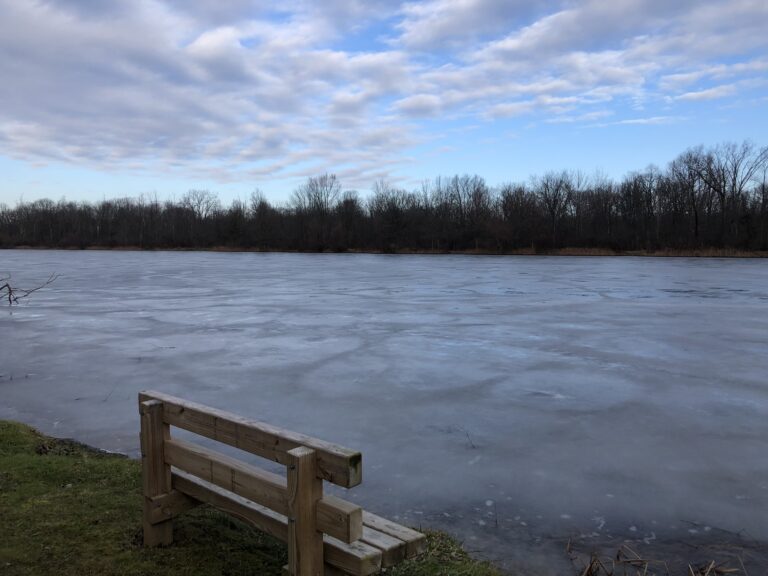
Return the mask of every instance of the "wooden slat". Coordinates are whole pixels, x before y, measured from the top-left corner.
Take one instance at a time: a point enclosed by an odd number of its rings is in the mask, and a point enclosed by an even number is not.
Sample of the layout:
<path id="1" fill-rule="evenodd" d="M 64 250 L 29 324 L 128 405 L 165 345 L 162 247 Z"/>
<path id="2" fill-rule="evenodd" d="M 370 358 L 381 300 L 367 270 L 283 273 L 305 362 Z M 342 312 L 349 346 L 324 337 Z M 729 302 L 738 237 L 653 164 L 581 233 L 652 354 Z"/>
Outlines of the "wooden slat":
<path id="1" fill-rule="evenodd" d="M 288 534 L 286 517 L 204 481 L 184 472 L 174 471 L 172 475 L 173 488 L 183 492 L 200 501 L 209 504 L 229 513 L 286 543 Z M 325 562 L 344 572 L 358 576 L 368 576 L 380 571 L 382 554 L 378 549 L 358 541 L 351 544 L 346 544 L 325 534 L 323 555 Z"/>
<path id="2" fill-rule="evenodd" d="M 323 480 L 317 477 L 316 468 L 316 453 L 309 448 L 301 447 L 289 451 L 290 460 L 287 467 L 288 519 L 288 565 L 291 576 L 323 576 L 323 535 L 317 530 L 316 513 L 316 505 L 322 496 L 323 488 Z"/>
<path id="3" fill-rule="evenodd" d="M 394 537 L 374 529 L 370 527 L 364 526 L 361 541 L 382 551 L 382 567 L 387 568 L 395 565 L 406 559 L 406 542 Z"/>
<path id="4" fill-rule="evenodd" d="M 200 502 L 185 494 L 176 490 L 171 490 L 170 493 L 154 497 L 149 499 L 150 513 L 150 522 L 154 524 L 175 518 L 182 513 L 200 504 Z"/>
<path id="5" fill-rule="evenodd" d="M 347 544 L 326 535 L 324 539 L 324 554 L 325 562 L 344 572 L 358 576 L 368 576 L 379 572 L 382 565 L 382 554 L 380 550 L 362 542 L 358 541 Z"/>
<path id="6" fill-rule="evenodd" d="M 172 475 L 172 482 L 174 488 L 189 495 L 194 498 L 228 513 L 266 533 L 284 542 L 287 541 L 287 521 L 285 517 L 272 511 L 267 508 L 253 503 L 246 499 L 226 491 L 214 485 L 179 471 L 174 471 Z"/>
<path id="7" fill-rule="evenodd" d="M 350 543 L 360 539 L 363 533 L 362 510 L 360 506 L 331 495 L 324 495 L 317 505 L 317 521 L 320 530 L 325 533 L 346 543 Z"/>
<path id="8" fill-rule="evenodd" d="M 318 469 L 322 478 L 335 484 L 348 488 L 358 485 L 362 480 L 362 458 L 360 453 L 340 446 L 257 421 L 244 418 L 231 413 L 209 407 L 155 391 L 143 391 L 139 395 L 141 401 L 156 399 L 163 402 L 163 419 L 167 423 L 219 441 L 271 460 L 286 464 L 288 451 L 301 446 L 311 448 L 317 453 Z"/>
<path id="9" fill-rule="evenodd" d="M 364 530 L 366 526 L 403 541 L 406 543 L 406 558 L 411 558 L 420 554 L 426 549 L 426 536 L 421 533 L 386 519 L 373 514 L 369 512 L 363 511 L 363 518 Z"/>
<path id="10" fill-rule="evenodd" d="M 283 477 L 247 464 L 236 459 L 198 445 L 178 439 L 173 439 L 166 443 L 165 457 L 168 463 L 173 466 L 275 511 L 283 515 L 287 514 L 287 503 L 286 482 Z"/>
<path id="11" fill-rule="evenodd" d="M 281 540 L 294 543 L 289 554 L 291 573 L 298 576 L 322 576 L 324 559 L 325 573 L 367 576 L 419 554 L 425 549 L 426 537 L 419 532 L 362 510 L 356 505 L 332 496 L 322 497 L 322 478 L 349 488 L 361 482 L 361 457 L 359 453 L 323 441 L 156 392 L 144 392 L 139 394 L 142 419 L 142 447 L 145 502 L 145 536 L 152 544 L 171 543 L 170 519 L 200 502 L 206 502 L 249 523 Z M 169 425 L 177 426 L 284 464 L 288 466 L 288 482 L 281 477 L 201 446 L 170 438 Z M 152 531 L 160 526 L 164 532 Z"/>
<path id="12" fill-rule="evenodd" d="M 145 546 L 169 545 L 173 542 L 172 521 L 153 522 L 151 499 L 171 492 L 171 471 L 164 458 L 164 444 L 169 438 L 169 427 L 163 420 L 163 407 L 162 402 L 155 400 L 141 402 L 139 406 L 141 425 L 140 437 L 141 441 L 143 491 L 144 498 L 143 515 L 143 540 Z"/>
<path id="13" fill-rule="evenodd" d="M 165 444 L 165 457 L 167 463 L 177 468 L 223 488 L 283 515 L 288 514 L 288 498 L 285 478 L 196 444 L 177 439 L 170 439 Z M 332 496 L 325 496 L 317 504 L 317 522 L 319 530 L 344 542 L 352 542 L 360 538 L 362 531 L 362 509 L 358 506 Z"/>

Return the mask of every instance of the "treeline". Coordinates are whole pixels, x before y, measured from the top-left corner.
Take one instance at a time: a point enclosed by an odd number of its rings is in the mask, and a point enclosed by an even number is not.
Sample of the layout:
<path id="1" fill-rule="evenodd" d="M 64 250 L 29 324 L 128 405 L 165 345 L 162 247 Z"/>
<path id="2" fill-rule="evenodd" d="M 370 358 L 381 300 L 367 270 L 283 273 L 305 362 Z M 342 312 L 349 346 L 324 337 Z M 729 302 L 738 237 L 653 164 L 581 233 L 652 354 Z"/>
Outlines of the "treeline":
<path id="1" fill-rule="evenodd" d="M 366 198 L 353 191 L 344 191 L 335 175 L 312 177 L 299 187 L 286 205 L 273 205 L 258 191 L 246 202 L 238 200 L 225 208 L 211 191 L 191 190 L 178 201 L 160 201 L 145 198 L 105 200 L 95 204 L 45 200 L 21 203 L 14 207 L 0 205 L 0 246 L 69 247 L 209 248 L 224 247 L 270 250 L 323 251 L 369 250 L 384 251 L 478 251 L 500 252 L 531 248 L 542 251 L 562 247 L 611 249 L 616 251 L 675 249 L 729 248 L 741 250 L 768 250 L 768 151 L 749 142 L 688 149 L 662 170 L 653 166 L 627 175 L 618 183 L 600 175 L 586 176 L 579 172 L 548 172 L 529 181 L 491 187 L 479 176 L 440 177 L 424 183 L 419 190 L 405 191 L 380 180 Z"/>

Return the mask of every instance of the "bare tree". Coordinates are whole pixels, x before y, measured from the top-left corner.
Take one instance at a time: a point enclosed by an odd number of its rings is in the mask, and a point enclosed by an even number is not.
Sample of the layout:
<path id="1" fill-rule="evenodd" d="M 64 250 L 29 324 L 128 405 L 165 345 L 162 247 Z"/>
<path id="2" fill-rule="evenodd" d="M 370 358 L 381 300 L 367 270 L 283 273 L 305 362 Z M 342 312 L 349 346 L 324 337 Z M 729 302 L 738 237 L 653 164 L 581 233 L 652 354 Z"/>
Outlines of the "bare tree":
<path id="1" fill-rule="evenodd" d="M 249 200 L 249 211 L 251 216 L 255 216 L 269 209 L 269 204 L 262 190 L 257 187 L 251 194 Z"/>
<path id="2" fill-rule="evenodd" d="M 371 195 L 344 194 L 336 176 L 328 174 L 309 178 L 298 188 L 287 205 L 273 205 L 258 191 L 248 200 L 222 207 L 217 197 L 206 190 L 191 190 L 178 201 L 159 202 L 156 198 L 115 198 L 96 203 L 41 200 L 0 206 L 0 247 L 109 247 L 128 246 L 146 248 L 177 247 L 204 248 L 219 245 L 314 251 L 357 249 L 412 250 L 505 250 L 535 246 L 563 246 L 608 248 L 622 250 L 671 248 L 678 249 L 729 247 L 747 250 L 767 250 L 768 234 L 768 150 L 749 143 L 690 148 L 662 170 L 650 167 L 615 181 L 574 172 L 550 171 L 527 185 L 488 186 L 480 176 L 448 176 L 425 181 L 420 189 L 409 191 L 382 180 L 374 184 Z M 0 305 L 8 295 L 5 287 L 0 295 Z"/>
<path id="3" fill-rule="evenodd" d="M 320 176 L 311 177 L 301 186 L 295 190 L 290 201 L 294 209 L 306 211 L 316 215 L 329 215 L 339 198 L 341 191 L 341 184 L 335 174 L 325 174 Z"/>
<path id="4" fill-rule="evenodd" d="M 331 217 L 341 193 L 341 185 L 335 174 L 326 174 L 310 178 L 293 192 L 290 202 L 290 206 L 298 220 L 298 224 L 303 243 L 311 249 L 319 251 L 325 250 L 329 243 L 331 234 Z"/>
<path id="5" fill-rule="evenodd" d="M 181 198 L 181 205 L 192 210 L 198 219 L 203 220 L 207 218 L 220 209 L 220 203 L 216 194 L 206 190 L 194 189 L 189 191 Z"/>
<path id="6" fill-rule="evenodd" d="M 725 168 L 726 180 L 729 194 L 734 197 L 744 193 L 749 183 L 754 182 L 768 163 L 768 147 L 758 149 L 752 141 L 745 141 L 739 145 L 735 143 L 727 143 L 720 146 L 716 149 L 716 154 Z"/>
<path id="7" fill-rule="evenodd" d="M 711 191 L 718 198 L 720 213 L 720 243 L 724 246 L 728 241 L 726 223 L 730 219 L 732 226 L 732 237 L 738 236 L 738 224 L 742 201 L 748 185 L 754 182 L 768 162 L 768 147 L 758 148 L 750 140 L 739 144 L 729 142 L 721 144 L 706 153 L 698 155 L 697 173 Z"/>
<path id="8" fill-rule="evenodd" d="M 760 246 L 763 251 L 768 247 L 768 165 L 763 167 L 762 180 L 758 186 L 757 197 L 757 202 L 759 206 L 760 226 Z"/>
<path id="9" fill-rule="evenodd" d="M 528 190 L 525 184 L 519 183 L 514 184 L 510 183 L 502 186 L 499 192 L 497 207 L 502 223 L 503 239 L 506 244 L 514 248 L 518 248 L 530 245 L 533 232 L 537 225 L 536 221 L 538 217 L 538 208 L 534 194 Z"/>
<path id="10" fill-rule="evenodd" d="M 557 242 L 557 226 L 561 218 L 565 216 L 571 199 L 573 186 L 571 175 L 565 171 L 560 172 L 547 172 L 542 177 L 534 179 L 534 187 L 549 216 L 551 228 L 552 245 L 555 246 Z"/>
<path id="11" fill-rule="evenodd" d="M 353 247 L 360 242 L 363 229 L 363 222 L 365 218 L 365 212 L 357 191 L 349 190 L 343 193 L 341 199 L 336 206 L 337 228 L 335 231 L 336 241 L 339 249 L 348 249 Z"/>
<path id="12" fill-rule="evenodd" d="M 700 167 L 703 163 L 701 159 L 703 155 L 701 148 L 688 150 L 670 163 L 669 170 L 670 177 L 675 181 L 679 190 L 685 194 L 693 219 L 694 242 L 699 245 L 700 239 L 700 226 L 701 214 L 706 197 L 707 190 L 701 177 Z"/>

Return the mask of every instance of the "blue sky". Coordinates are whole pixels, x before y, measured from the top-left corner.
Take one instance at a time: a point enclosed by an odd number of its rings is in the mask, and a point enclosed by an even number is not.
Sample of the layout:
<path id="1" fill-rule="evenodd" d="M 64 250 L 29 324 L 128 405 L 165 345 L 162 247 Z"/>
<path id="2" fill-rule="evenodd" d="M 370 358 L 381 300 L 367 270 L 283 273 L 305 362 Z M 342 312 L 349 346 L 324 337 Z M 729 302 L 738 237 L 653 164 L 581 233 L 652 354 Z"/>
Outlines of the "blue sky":
<path id="1" fill-rule="evenodd" d="M 637 0 L 539 2 L 535 0 L 427 0 L 419 3 L 378 0 L 289 0 L 278 3 L 231 0 L 0 0 L 0 204 L 40 198 L 83 200 L 145 195 L 176 199 L 193 187 L 216 191 L 225 203 L 260 189 L 273 201 L 282 203 L 307 176 L 329 172 L 338 174 L 345 188 L 366 192 L 378 178 L 411 190 L 425 178 L 458 173 L 482 174 L 490 184 L 522 180 L 548 169 L 597 170 L 614 178 L 652 163 L 662 166 L 689 146 L 750 139 L 768 145 L 768 5 L 765 1 Z"/>

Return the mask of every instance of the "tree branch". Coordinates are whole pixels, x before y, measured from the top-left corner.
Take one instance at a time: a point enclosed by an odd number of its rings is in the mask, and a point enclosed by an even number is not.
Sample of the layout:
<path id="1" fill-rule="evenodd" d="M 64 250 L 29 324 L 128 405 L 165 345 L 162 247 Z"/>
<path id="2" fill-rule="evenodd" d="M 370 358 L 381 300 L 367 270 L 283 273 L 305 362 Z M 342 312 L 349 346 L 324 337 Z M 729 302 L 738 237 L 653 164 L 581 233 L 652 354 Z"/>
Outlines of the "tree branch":
<path id="1" fill-rule="evenodd" d="M 59 276 L 59 275 L 53 272 L 44 283 L 29 289 L 24 289 L 10 284 L 11 276 L 10 274 L 1 278 L 2 285 L 0 285 L 0 297 L 7 299 L 9 307 L 20 302 L 19 300 L 26 298 L 33 293 L 53 283 Z"/>

